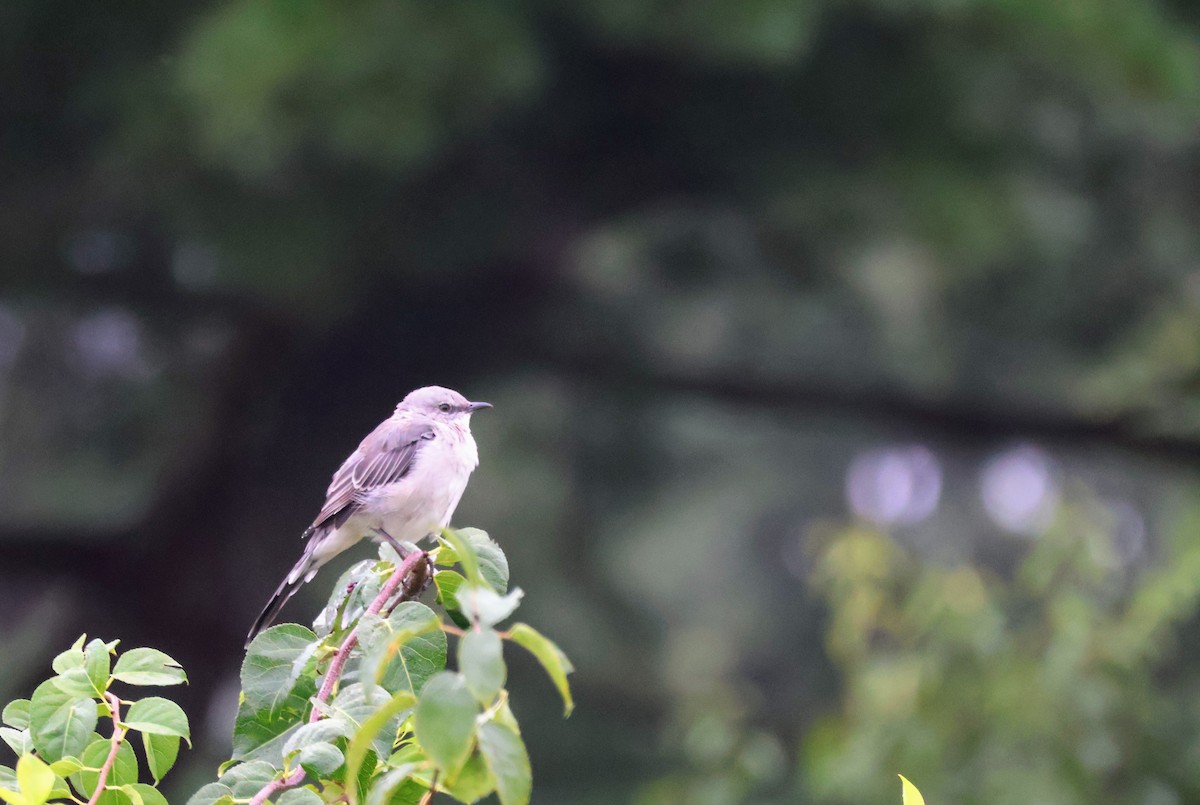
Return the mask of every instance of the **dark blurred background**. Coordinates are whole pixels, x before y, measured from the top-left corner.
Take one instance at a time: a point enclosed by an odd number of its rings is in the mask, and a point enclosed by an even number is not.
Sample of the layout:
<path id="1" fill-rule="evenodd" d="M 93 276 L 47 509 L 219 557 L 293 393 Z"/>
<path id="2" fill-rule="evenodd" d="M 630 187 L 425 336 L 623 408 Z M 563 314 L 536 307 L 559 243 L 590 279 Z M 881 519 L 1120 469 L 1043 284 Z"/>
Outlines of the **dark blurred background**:
<path id="1" fill-rule="evenodd" d="M 227 753 L 243 634 L 287 567 L 339 461 L 412 387 L 439 382 L 497 406 L 474 420 L 482 461 L 455 519 L 487 530 L 507 549 L 528 620 L 559 641 L 576 662 L 577 714 L 564 723 L 553 690 L 533 663 L 514 655 L 513 693 L 533 759 L 536 803 L 898 802 L 901 771 L 939 803 L 1180 803 L 1200 801 L 1200 500 L 1200 12 L 1187 0 L 994 0 L 461 2 L 452 0 L 98 3 L 5 0 L 0 22 L 0 698 L 25 695 L 80 632 L 164 649 L 185 664 L 196 745 L 168 793 L 182 803 Z M 338 574 L 326 569 L 284 615 L 309 621 Z"/>

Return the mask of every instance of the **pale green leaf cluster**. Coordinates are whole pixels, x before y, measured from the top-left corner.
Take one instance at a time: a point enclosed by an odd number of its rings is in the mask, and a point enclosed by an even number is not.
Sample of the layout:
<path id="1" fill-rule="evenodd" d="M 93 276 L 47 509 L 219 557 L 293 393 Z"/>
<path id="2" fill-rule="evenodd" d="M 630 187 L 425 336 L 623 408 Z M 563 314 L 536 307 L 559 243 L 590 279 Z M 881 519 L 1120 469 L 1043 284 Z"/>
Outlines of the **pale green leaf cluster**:
<path id="1" fill-rule="evenodd" d="M 147 648 L 137 648 L 118 654 L 117 643 L 83 637 L 53 659 L 54 676 L 39 685 L 29 699 L 17 699 L 7 704 L 0 715 L 0 737 L 17 756 L 15 768 L 0 765 L 0 800 L 11 805 L 41 805 L 48 802 L 84 801 L 90 799 L 101 784 L 102 769 L 112 755 L 100 801 L 106 805 L 167 805 L 156 786 L 176 762 L 181 741 L 190 741 L 189 721 L 179 705 L 163 697 L 128 698 L 123 686 L 168 686 L 186 683 L 186 675 L 177 662 L 163 652 Z M 139 782 L 141 770 L 130 740 L 138 732 L 144 753 L 147 776 L 154 784 Z"/>

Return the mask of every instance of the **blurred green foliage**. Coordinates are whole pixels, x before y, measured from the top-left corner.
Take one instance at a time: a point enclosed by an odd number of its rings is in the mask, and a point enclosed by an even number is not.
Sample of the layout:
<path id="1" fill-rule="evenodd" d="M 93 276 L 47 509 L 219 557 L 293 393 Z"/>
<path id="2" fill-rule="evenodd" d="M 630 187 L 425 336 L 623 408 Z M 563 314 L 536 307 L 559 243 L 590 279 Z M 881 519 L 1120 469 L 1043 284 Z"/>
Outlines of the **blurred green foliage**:
<path id="1" fill-rule="evenodd" d="M 1130 571 L 1119 559 L 1113 546 L 1113 524 L 1107 511 L 1081 492 L 1060 512 L 1054 524 L 1008 577 L 970 565 L 943 567 L 923 563 L 901 549 L 886 535 L 864 526 L 814 531 L 812 583 L 831 608 L 826 647 L 844 678 L 841 711 L 816 722 L 803 743 L 806 784 L 819 802 L 881 801 L 893 785 L 888 774 L 895 768 L 911 770 L 934 801 L 985 803 L 1187 802 L 1200 795 L 1200 773 L 1188 760 L 1200 738 L 1196 725 L 1200 707 L 1193 680 L 1165 672 L 1174 656 L 1174 631 L 1193 614 L 1200 591 L 1200 545 L 1193 539 L 1199 518 L 1194 506 L 1180 525 L 1180 538 L 1155 567 Z"/>

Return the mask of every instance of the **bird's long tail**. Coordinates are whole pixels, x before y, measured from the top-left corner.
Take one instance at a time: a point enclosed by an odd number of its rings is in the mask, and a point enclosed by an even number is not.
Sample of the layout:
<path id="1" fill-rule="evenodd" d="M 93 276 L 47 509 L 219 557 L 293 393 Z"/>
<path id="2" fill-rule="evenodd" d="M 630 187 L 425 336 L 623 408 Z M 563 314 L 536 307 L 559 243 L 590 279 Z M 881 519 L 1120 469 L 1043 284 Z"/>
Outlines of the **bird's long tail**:
<path id="1" fill-rule="evenodd" d="M 304 553 L 280 584 L 254 623 L 246 639 L 247 647 L 261 631 L 271 624 L 287 602 L 302 585 L 313 578 L 318 567 L 314 559 L 314 550 L 321 542 L 324 533 L 313 533 L 315 529 L 309 528 L 304 535 L 308 540 Z"/>

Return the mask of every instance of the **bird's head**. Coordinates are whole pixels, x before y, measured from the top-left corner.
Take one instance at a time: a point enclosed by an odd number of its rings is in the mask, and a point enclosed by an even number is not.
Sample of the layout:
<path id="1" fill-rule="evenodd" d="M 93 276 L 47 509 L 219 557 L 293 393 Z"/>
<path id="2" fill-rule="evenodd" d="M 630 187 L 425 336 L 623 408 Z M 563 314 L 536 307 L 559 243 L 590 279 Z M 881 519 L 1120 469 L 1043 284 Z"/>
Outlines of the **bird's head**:
<path id="1" fill-rule="evenodd" d="M 490 403 L 482 402 L 472 402 L 456 391 L 438 386 L 430 386 L 411 391 L 397 407 L 397 410 L 409 410 L 449 422 L 457 421 L 467 418 L 477 410 L 492 407 Z"/>

